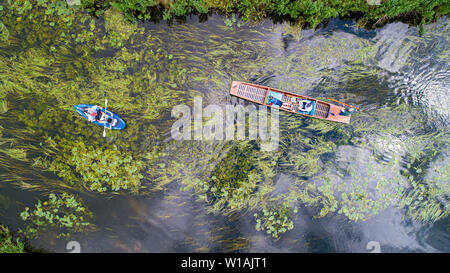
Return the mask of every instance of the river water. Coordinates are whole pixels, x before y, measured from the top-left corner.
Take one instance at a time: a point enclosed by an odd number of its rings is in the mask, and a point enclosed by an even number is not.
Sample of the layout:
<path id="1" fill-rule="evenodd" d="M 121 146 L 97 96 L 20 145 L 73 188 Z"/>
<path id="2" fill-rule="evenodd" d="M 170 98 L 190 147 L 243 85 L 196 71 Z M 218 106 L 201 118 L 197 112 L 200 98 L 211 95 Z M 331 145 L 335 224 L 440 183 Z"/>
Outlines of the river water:
<path id="1" fill-rule="evenodd" d="M 187 18 L 185 22 L 141 22 L 131 30 L 121 26 L 114 29 L 133 34 L 123 44 L 94 50 L 98 43 L 92 40 L 64 43 L 59 40 L 53 46 L 48 37 L 38 36 L 30 29 L 19 27 L 14 13 L 1 19 L 9 31 L 9 43 L 0 47 L 3 69 L 1 81 L 7 107 L 0 112 L 0 222 L 15 231 L 26 225 L 19 215 L 27 205 L 31 209 L 38 200 L 45 200 L 49 193 L 66 191 L 77 196 L 92 211 L 95 230 L 71 233 L 69 237 L 57 238 L 55 230 L 41 232 L 29 242 L 34 246 L 57 252 L 67 252 L 67 241 L 79 241 L 82 252 L 370 252 L 372 241 L 384 252 L 449 252 L 449 113 L 449 28 L 447 17 L 427 26 L 421 37 L 418 28 L 401 23 L 392 23 L 376 30 L 359 29 L 353 20 L 333 19 L 315 30 L 305 29 L 300 32 L 284 23 L 274 23 L 269 20 L 255 25 L 238 20 L 228 21 L 225 15 L 211 15 L 204 21 L 195 16 Z M 239 142 L 170 141 L 170 129 L 175 120 L 170 114 L 174 105 L 185 104 L 193 108 L 193 97 L 201 97 L 204 105 L 248 104 L 228 95 L 232 79 L 252 82 L 319 98 L 331 97 L 358 106 L 362 110 L 354 115 L 350 125 L 338 125 L 283 113 L 279 117 L 280 143 L 276 152 L 263 152 L 257 144 L 241 150 Z M 54 161 L 61 150 L 51 154 L 45 144 L 46 137 L 74 135 L 89 145 L 118 146 L 120 151 L 129 151 L 144 162 L 142 184 L 144 188 L 140 192 L 100 193 L 75 186 L 39 160 Z M 199 188 L 183 189 L 198 180 L 209 181 L 225 168 L 226 174 L 243 169 L 247 161 L 253 166 L 245 172 L 265 172 L 257 186 L 268 185 L 268 192 L 256 198 L 257 189 L 236 209 L 218 205 L 218 196 L 206 202 L 198 196 L 206 193 Z M 102 130 L 80 118 L 71 107 L 79 102 L 102 104 L 106 93 L 110 109 L 123 117 L 129 125 L 124 132 L 109 132 L 105 140 L 101 136 Z M 275 208 L 289 203 L 293 228 L 276 238 L 255 229 L 256 215 L 267 203 Z M 103 19 L 95 19 L 95 36 L 98 40 L 109 31 Z M 64 29 L 65 35 L 90 30 L 88 14 L 88 21 Z M 424 197 L 413 194 L 418 185 L 425 185 Z M 148 154 L 156 148 L 162 155 L 151 161 Z M 49 37 L 61 37 L 61 30 L 49 31 Z M 58 110 L 52 115 L 44 114 L 50 107 Z M 413 203 L 402 205 L 408 197 Z"/>

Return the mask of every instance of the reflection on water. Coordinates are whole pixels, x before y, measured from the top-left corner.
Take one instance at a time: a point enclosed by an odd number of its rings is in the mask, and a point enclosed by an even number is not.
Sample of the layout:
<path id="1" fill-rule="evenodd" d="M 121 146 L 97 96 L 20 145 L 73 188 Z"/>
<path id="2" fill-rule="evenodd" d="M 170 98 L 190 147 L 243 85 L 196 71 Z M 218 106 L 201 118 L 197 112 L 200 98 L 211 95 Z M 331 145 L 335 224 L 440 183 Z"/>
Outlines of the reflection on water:
<path id="1" fill-rule="evenodd" d="M 406 28 L 400 24 L 388 25 L 379 33 L 380 37 L 379 41 L 381 54 L 379 58 L 379 66 L 387 71 L 391 72 L 387 80 L 390 89 L 391 87 L 399 100 L 402 99 L 407 103 L 420 106 L 429 116 L 433 125 L 448 126 L 448 117 L 449 101 L 447 92 L 449 84 L 448 49 L 448 24 L 440 24 L 432 25 L 427 27 L 428 32 L 422 37 L 413 36 L 415 30 L 410 28 Z M 439 33 L 443 33 L 442 39 L 436 39 Z"/>
<path id="2" fill-rule="evenodd" d="M 224 17 L 213 15 L 204 23 L 190 17 L 185 24 L 139 23 L 144 31 L 126 50 L 103 50 L 92 59 L 65 52 L 56 70 L 64 68 L 66 74 L 75 69 L 69 65 L 72 61 L 89 75 L 89 61 L 102 62 L 116 57 L 122 64 L 107 63 L 108 74 L 143 79 L 120 87 L 108 86 L 114 90 L 131 89 L 128 98 L 136 107 L 128 109 L 113 100 L 112 105 L 123 111 L 128 124 L 127 132 L 111 133 L 105 143 L 96 134 L 100 131 L 74 116 L 69 116 L 78 136 L 88 135 L 94 144 L 119 146 L 131 150 L 134 156 L 141 155 L 145 164 L 142 194 L 103 195 L 78 190 L 50 171 L 43 171 L 45 149 L 41 139 L 23 123 L 16 123 L 14 116 L 24 113 L 45 123 L 54 117 L 44 117 L 30 101 L 8 97 L 9 110 L 0 116 L 0 205 L 0 222 L 19 229 L 23 224 L 18 217 L 24 206 L 31 206 L 47 192 L 66 189 L 78 193 L 95 216 L 93 222 L 99 229 L 87 234 L 74 234 L 69 240 L 79 240 L 84 252 L 228 252 L 232 251 L 269 252 L 368 252 L 367 243 L 374 240 L 380 243 L 382 252 L 449 252 L 448 216 L 434 223 L 422 223 L 409 216 L 418 214 L 413 208 L 436 213 L 435 207 L 414 203 L 402 208 L 400 200 L 411 191 L 412 185 L 424 183 L 436 191 L 437 206 L 443 206 L 444 216 L 448 208 L 448 121 L 449 113 L 448 24 L 445 18 L 427 27 L 425 36 L 418 36 L 418 28 L 395 22 L 375 31 L 356 29 L 354 21 L 332 20 L 319 30 L 303 30 L 299 39 L 288 33 L 286 25 L 266 22 L 256 26 L 244 24 L 231 30 L 224 23 Z M 168 140 L 168 131 L 174 120 L 170 117 L 170 106 L 191 102 L 194 96 L 201 95 L 205 104 L 243 103 L 228 95 L 231 80 L 244 80 L 318 97 L 331 97 L 357 105 L 362 109 L 347 127 L 280 114 L 281 150 L 269 156 L 252 147 L 249 152 L 235 143 L 203 144 L 197 142 L 174 143 Z M 218 205 L 199 181 L 211 181 L 220 170 L 239 169 L 246 158 L 239 158 L 239 151 L 253 160 L 249 169 L 265 172 L 258 185 L 265 185 L 271 191 L 257 203 L 250 196 L 246 209 L 228 210 L 227 204 Z M 274 200 L 281 202 L 294 200 L 299 209 L 292 218 L 295 227 L 276 240 L 262 231 L 256 231 L 253 211 Z M 47 234 L 32 242 L 53 251 L 66 252 L 65 240 L 56 240 L 52 234 Z M 57 97 L 54 103 L 67 110 L 70 106 L 63 103 L 71 100 Z M 236 152 L 239 160 L 226 162 L 225 157 L 232 152 Z M 58 72 L 52 80 L 71 81 Z M 62 133 L 57 126 L 52 133 L 54 137 Z M 167 100 L 158 100 L 158 94 L 168 95 Z M 153 94 L 148 98 L 138 98 L 146 92 Z M 324 206 L 328 211 L 325 217 L 318 217 L 323 211 Z M 138 112 L 148 106 L 145 117 Z M 158 158 L 151 149 L 160 149 Z M 148 56 L 158 58 L 153 63 Z M 100 90 L 95 99 L 102 97 Z M 13 46 L 8 53 L 14 55 Z"/>

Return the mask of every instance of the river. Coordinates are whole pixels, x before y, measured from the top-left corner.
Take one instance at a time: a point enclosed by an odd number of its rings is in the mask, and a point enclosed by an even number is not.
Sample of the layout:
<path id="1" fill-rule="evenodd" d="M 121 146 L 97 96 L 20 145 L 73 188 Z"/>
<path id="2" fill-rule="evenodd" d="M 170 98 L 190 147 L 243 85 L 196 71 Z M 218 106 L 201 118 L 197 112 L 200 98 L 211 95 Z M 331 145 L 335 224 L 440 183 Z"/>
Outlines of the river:
<path id="1" fill-rule="evenodd" d="M 0 19 L 9 30 L 9 40 L 0 44 L 2 97 L 0 113 L 0 223 L 14 230 L 23 229 L 28 222 L 19 216 L 26 206 L 32 209 L 39 200 L 48 200 L 49 194 L 67 192 L 77 197 L 92 213 L 91 224 L 94 228 L 59 236 L 61 229 L 53 227 L 36 231 L 30 241 L 32 246 L 54 252 L 68 252 L 66 246 L 69 241 L 79 241 L 82 252 L 371 252 L 373 243 L 383 252 L 449 252 L 449 116 L 449 27 L 447 17 L 426 26 L 422 37 L 418 28 L 401 23 L 391 23 L 375 30 L 359 29 L 353 20 L 333 19 L 314 30 L 304 28 L 301 32 L 285 23 L 275 23 L 269 20 L 256 24 L 243 22 L 224 15 L 211 15 L 207 18 L 189 17 L 183 22 L 140 22 L 132 27 L 114 22 L 122 17 L 109 13 L 110 21 L 79 13 L 72 26 L 52 27 L 40 20 L 17 20 L 18 14 L 8 11 L 9 15 Z M 275 151 L 262 151 L 259 141 L 174 141 L 170 136 L 171 127 L 177 119 L 171 116 L 172 107 L 184 104 L 191 108 L 195 97 L 201 97 L 203 106 L 249 104 L 228 95 L 232 80 L 252 82 L 318 98 L 330 97 L 358 106 L 362 110 L 353 115 L 350 125 L 329 123 L 284 113 L 279 114 L 280 143 Z M 107 148 L 133 157 L 137 170 L 130 175 L 141 174 L 139 191 L 106 189 L 102 194 L 83 185 L 81 163 L 71 157 L 72 147 L 102 147 L 99 156 L 107 155 Z M 107 132 L 106 139 L 101 136 L 103 129 L 90 124 L 75 112 L 71 106 L 80 103 L 103 104 L 105 95 L 108 99 L 108 108 L 122 116 L 127 123 L 125 131 Z M 264 209 L 288 216 L 293 229 L 279 230 L 277 236 L 266 233 L 267 227 L 278 225 L 262 216 Z M 215 192 L 212 186 L 230 186 L 234 199 Z M 254 229 L 258 219 L 267 225 L 264 231 Z M 135 168 L 123 163 L 116 168 Z"/>

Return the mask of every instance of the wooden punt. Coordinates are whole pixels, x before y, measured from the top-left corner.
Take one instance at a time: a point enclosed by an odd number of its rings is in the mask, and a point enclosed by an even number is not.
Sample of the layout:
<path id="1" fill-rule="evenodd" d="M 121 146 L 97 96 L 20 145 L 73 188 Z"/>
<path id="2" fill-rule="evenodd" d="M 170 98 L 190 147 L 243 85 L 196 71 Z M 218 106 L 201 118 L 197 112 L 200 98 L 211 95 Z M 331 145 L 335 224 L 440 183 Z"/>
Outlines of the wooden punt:
<path id="1" fill-rule="evenodd" d="M 230 93 L 232 95 L 252 102 L 270 107 L 274 107 L 289 112 L 305 116 L 326 120 L 348 124 L 350 121 L 351 116 L 340 115 L 341 111 L 344 107 L 316 99 L 301 95 L 273 88 L 250 83 L 248 83 L 237 81 L 233 81 Z M 299 107 L 299 103 L 309 102 L 308 101 L 312 102 L 309 107 L 308 111 L 301 111 Z M 274 105 L 272 101 L 277 101 L 279 105 Z M 272 98 L 270 103 L 268 98 Z"/>

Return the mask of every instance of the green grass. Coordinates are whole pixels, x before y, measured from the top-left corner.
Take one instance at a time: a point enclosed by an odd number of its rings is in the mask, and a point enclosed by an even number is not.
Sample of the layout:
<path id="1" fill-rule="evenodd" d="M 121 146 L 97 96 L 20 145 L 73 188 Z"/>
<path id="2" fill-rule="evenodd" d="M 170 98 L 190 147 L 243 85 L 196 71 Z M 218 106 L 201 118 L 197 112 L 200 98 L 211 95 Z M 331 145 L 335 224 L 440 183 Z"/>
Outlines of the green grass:
<path id="1" fill-rule="evenodd" d="M 96 9 L 110 5 L 124 13 L 127 18 L 132 21 L 139 19 L 152 19 L 155 13 L 150 11 L 158 10 L 167 19 L 173 16 L 185 16 L 194 13 L 204 14 L 215 11 L 227 13 L 238 13 L 243 20 L 261 20 L 267 17 L 280 18 L 291 21 L 301 22 L 314 27 L 330 18 L 339 16 L 359 18 L 361 26 L 377 27 L 391 20 L 400 20 L 415 24 L 424 24 L 432 21 L 441 16 L 449 14 L 450 6 L 446 0 L 393 0 L 377 1 L 355 0 L 346 1 L 330 0 L 215 0 L 124 0 L 98 1 L 83 1 L 84 5 L 92 9 Z"/>

